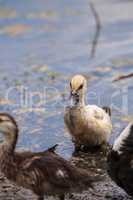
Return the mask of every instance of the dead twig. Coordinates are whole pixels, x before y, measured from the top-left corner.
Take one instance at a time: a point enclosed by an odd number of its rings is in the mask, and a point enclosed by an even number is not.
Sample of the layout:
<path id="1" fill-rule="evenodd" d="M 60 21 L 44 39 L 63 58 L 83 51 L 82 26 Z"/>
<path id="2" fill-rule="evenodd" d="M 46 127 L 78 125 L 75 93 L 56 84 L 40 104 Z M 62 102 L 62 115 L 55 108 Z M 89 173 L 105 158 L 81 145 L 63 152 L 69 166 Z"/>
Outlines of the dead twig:
<path id="1" fill-rule="evenodd" d="M 129 73 L 131 74 L 125 75 L 120 76 L 113 80 L 113 82 L 114 82 L 124 79 L 133 77 L 133 73 Z"/>
<path id="2" fill-rule="evenodd" d="M 90 7 L 93 15 L 95 19 L 96 27 L 96 29 L 92 43 L 92 46 L 90 56 L 92 59 L 95 55 L 96 49 L 97 48 L 98 40 L 100 35 L 101 27 L 101 23 L 100 18 L 97 11 L 96 10 L 94 5 L 91 1 L 89 4 L 90 4 Z"/>

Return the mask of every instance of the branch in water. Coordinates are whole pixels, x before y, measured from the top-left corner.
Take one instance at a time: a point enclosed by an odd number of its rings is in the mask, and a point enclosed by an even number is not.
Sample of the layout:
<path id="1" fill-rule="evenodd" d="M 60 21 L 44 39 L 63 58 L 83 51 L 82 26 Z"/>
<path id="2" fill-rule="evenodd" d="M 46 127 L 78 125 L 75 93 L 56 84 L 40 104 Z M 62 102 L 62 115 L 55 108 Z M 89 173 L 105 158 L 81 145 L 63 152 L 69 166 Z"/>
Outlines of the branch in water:
<path id="1" fill-rule="evenodd" d="M 90 4 L 90 7 L 93 15 L 95 19 L 96 26 L 96 30 L 94 36 L 94 38 L 92 42 L 92 46 L 90 56 L 92 59 L 95 55 L 96 49 L 98 42 L 99 37 L 100 35 L 101 27 L 101 23 L 100 18 L 95 8 L 93 3 L 92 2 L 88 3 Z"/>
<path id="2" fill-rule="evenodd" d="M 114 82 L 124 79 L 133 77 L 133 73 L 130 74 L 126 75 L 124 75 L 120 76 L 113 80 L 113 82 Z"/>

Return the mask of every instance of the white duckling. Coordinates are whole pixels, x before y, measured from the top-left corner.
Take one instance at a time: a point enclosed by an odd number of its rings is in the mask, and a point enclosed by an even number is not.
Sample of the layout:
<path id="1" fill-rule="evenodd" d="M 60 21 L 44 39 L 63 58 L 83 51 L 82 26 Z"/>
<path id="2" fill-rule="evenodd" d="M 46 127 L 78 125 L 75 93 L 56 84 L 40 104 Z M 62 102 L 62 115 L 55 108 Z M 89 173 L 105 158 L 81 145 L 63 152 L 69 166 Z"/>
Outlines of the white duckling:
<path id="1" fill-rule="evenodd" d="M 110 109 L 106 108 L 103 109 L 95 105 L 85 105 L 85 94 L 87 86 L 87 81 L 85 77 L 81 75 L 76 75 L 71 79 L 70 86 L 72 102 L 72 106 L 67 107 L 65 111 L 64 120 L 67 128 L 72 137 L 72 139 L 75 145 L 75 150 L 79 150 L 83 146 L 93 147 L 96 146 L 100 146 L 103 144 L 107 143 L 107 141 L 112 131 L 112 125 L 110 115 Z"/>

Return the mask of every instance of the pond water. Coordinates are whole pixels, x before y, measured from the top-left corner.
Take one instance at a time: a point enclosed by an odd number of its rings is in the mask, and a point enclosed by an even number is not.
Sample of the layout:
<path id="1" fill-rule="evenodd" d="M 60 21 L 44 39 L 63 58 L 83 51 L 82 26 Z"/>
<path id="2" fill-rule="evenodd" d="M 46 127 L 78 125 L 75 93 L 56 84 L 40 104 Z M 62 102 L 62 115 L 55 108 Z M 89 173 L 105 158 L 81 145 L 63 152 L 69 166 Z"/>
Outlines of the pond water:
<path id="1" fill-rule="evenodd" d="M 92 104 L 95 103 L 101 106 L 106 105 L 112 107 L 112 117 L 114 129 L 110 142 L 111 144 L 114 139 L 122 128 L 132 119 L 133 107 L 133 78 L 116 82 L 112 82 L 116 77 L 133 72 L 133 11 L 133 2 L 129 0 L 112 0 L 108 1 L 104 0 L 92 0 L 93 4 L 99 16 L 101 24 L 101 28 L 95 55 L 91 57 L 92 42 L 96 31 L 95 19 L 91 9 L 89 0 L 30 0 L 11 0 L 0 0 L 0 96 L 1 102 L 0 107 L 1 111 L 8 112 L 15 116 L 20 128 L 20 137 L 18 143 L 18 149 L 42 150 L 57 143 L 59 144 L 58 152 L 68 159 L 73 151 L 73 145 L 69 136 L 64 129 L 63 117 L 64 107 L 68 104 L 69 88 L 69 82 L 70 78 L 73 74 L 80 73 L 84 74 L 88 79 L 88 83 L 87 102 Z"/>

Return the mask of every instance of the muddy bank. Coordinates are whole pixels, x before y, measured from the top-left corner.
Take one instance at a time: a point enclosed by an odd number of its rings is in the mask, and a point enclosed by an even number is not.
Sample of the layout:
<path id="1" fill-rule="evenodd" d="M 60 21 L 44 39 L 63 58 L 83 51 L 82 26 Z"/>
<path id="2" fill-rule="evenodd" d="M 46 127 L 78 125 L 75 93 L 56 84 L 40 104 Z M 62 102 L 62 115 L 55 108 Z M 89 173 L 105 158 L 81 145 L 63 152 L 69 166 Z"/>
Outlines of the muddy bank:
<path id="1" fill-rule="evenodd" d="M 125 194 L 125 192 L 118 187 L 111 181 L 106 172 L 106 160 L 105 156 L 103 156 L 102 152 L 92 153 L 81 153 L 81 151 L 78 155 L 74 155 L 72 158 L 72 163 L 73 163 L 79 167 L 81 167 L 90 170 L 94 173 L 98 174 L 103 179 L 99 182 L 95 183 L 95 187 L 93 190 L 91 189 L 82 193 L 83 194 L 72 194 L 65 199 L 70 200 L 120 200 L 131 200 L 131 198 Z M 0 200 L 36 200 L 36 196 L 34 195 L 29 191 L 22 188 L 20 188 L 11 183 L 2 176 L 0 178 Z M 52 200 L 57 198 L 53 197 L 55 198 L 50 197 L 46 197 L 47 200 Z"/>

